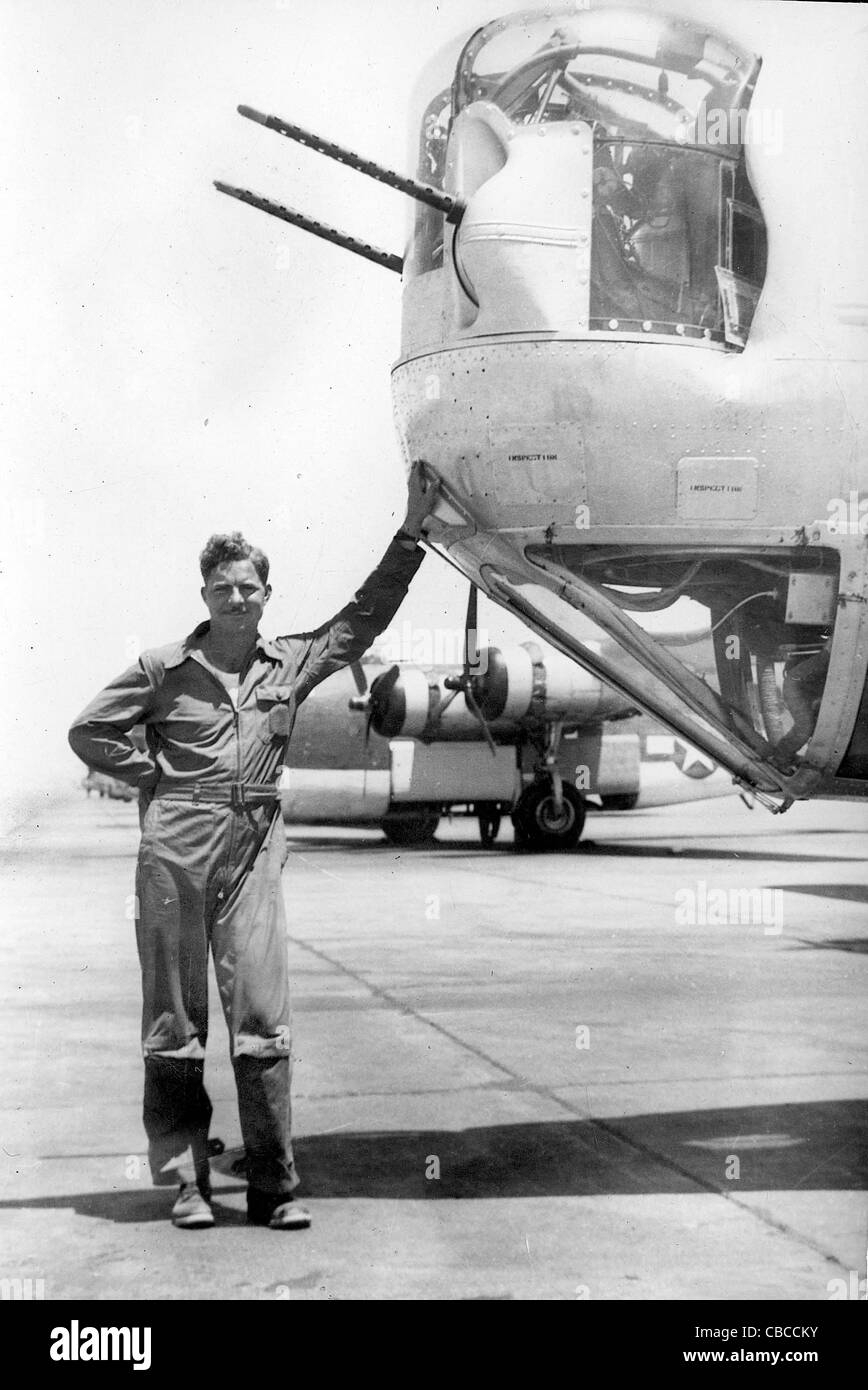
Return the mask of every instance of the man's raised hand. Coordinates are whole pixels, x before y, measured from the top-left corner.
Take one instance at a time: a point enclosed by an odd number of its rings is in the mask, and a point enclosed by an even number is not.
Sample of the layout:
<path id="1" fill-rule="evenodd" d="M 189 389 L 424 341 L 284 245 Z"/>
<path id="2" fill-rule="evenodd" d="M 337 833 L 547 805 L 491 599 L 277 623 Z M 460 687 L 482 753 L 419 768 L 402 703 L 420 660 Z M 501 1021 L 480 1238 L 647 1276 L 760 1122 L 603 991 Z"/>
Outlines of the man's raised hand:
<path id="1" fill-rule="evenodd" d="M 416 460 L 412 466 L 408 481 L 408 494 L 406 515 L 400 530 L 417 541 L 426 531 L 425 523 L 437 501 L 440 491 L 440 483 L 429 471 L 424 460 Z"/>

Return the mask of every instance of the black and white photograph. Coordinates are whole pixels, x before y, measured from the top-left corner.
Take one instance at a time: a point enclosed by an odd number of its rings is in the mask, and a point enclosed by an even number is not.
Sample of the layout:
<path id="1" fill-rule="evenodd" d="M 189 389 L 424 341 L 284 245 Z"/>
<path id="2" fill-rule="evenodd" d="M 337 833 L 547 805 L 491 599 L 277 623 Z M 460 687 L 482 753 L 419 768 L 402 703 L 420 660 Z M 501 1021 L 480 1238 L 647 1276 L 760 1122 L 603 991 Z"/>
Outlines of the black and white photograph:
<path id="1" fill-rule="evenodd" d="M 315 1302 L 570 1301 L 593 1336 L 597 1305 L 638 1306 L 683 1311 L 670 1362 L 824 1363 L 819 1306 L 868 1300 L 868 989 L 868 4 L 799 0 L 576 0 L 512 12 L 471 0 L 3 0 L 2 586 L 6 636 L 0 812 L 0 1303 L 54 1305 L 35 1360 L 159 1367 L 159 1307 L 218 1301 L 279 1306 Z"/>

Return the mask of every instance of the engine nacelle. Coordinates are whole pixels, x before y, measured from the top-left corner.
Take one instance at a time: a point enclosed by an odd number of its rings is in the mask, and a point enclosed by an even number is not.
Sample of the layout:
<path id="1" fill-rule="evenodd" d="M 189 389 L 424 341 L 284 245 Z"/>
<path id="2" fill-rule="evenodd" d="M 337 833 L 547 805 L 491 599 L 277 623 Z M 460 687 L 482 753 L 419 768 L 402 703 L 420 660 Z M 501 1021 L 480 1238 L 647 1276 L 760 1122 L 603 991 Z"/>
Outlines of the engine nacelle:
<path id="1" fill-rule="evenodd" d="M 518 646 L 501 649 L 494 647 L 487 648 L 485 670 L 475 683 L 478 701 L 485 717 L 492 722 L 504 720 L 525 725 L 561 721 L 568 725 L 591 723 L 625 714 L 627 707 L 623 698 L 603 685 L 598 678 L 558 652 L 544 652 L 536 642 L 528 642 Z"/>
<path id="2" fill-rule="evenodd" d="M 512 648 L 483 648 L 478 663 L 480 674 L 472 676 L 472 689 L 483 716 L 496 737 L 506 740 L 547 723 L 562 722 L 568 726 L 591 724 L 627 714 L 627 702 L 570 659 L 556 652 L 544 652 L 536 642 L 529 642 Z M 480 738 L 480 725 L 460 691 L 442 708 L 451 693 L 442 676 L 427 674 L 417 667 L 395 667 L 375 681 L 371 691 L 371 725 L 382 737 L 470 741 Z"/>
<path id="3" fill-rule="evenodd" d="M 396 666 L 373 682 L 370 694 L 371 725 L 377 734 L 387 738 L 413 738 L 442 741 L 475 741 L 482 736 L 479 722 L 468 708 L 462 693 L 451 692 L 444 684 L 444 677 L 428 674 L 417 666 Z M 438 714 L 440 708 L 448 698 L 450 703 Z"/>

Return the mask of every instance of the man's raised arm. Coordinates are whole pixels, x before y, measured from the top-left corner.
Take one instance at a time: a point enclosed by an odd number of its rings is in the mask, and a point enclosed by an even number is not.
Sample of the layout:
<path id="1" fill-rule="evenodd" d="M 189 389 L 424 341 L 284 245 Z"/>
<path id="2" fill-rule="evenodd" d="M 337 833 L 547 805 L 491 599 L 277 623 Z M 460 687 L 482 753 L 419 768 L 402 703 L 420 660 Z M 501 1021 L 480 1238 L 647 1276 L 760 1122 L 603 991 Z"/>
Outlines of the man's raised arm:
<path id="1" fill-rule="evenodd" d="M 424 551 L 416 544 L 423 533 L 423 526 L 436 501 L 439 485 L 427 479 L 423 465 L 416 464 L 411 473 L 408 488 L 408 501 L 405 519 L 379 564 L 355 594 L 353 600 L 327 623 L 310 633 L 300 634 L 291 640 L 305 643 L 298 674 L 296 689 L 299 702 L 319 683 L 334 672 L 360 658 L 378 635 L 386 629 L 403 601 L 409 585 L 424 557 Z"/>

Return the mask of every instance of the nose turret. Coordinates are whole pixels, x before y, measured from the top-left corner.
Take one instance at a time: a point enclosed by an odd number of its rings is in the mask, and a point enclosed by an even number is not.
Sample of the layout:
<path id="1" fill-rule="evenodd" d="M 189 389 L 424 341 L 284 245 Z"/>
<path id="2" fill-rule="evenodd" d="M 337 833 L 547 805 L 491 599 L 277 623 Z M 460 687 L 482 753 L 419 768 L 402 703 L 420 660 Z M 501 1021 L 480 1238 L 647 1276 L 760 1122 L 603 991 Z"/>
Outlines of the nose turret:
<path id="1" fill-rule="evenodd" d="M 457 334 L 473 337 L 505 332 L 570 332 L 588 328 L 593 164 L 593 140 L 590 126 L 580 121 L 515 128 L 494 103 L 477 102 L 458 115 L 451 138 L 449 176 L 464 190 L 465 210 L 451 247 L 456 279 L 452 313 Z"/>

